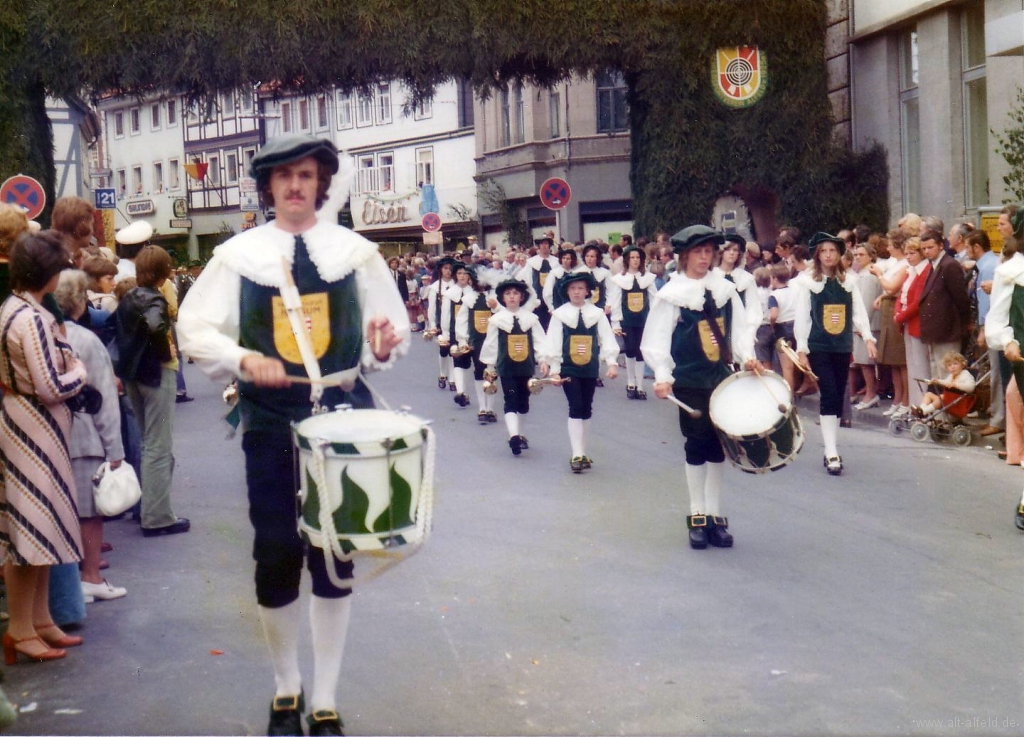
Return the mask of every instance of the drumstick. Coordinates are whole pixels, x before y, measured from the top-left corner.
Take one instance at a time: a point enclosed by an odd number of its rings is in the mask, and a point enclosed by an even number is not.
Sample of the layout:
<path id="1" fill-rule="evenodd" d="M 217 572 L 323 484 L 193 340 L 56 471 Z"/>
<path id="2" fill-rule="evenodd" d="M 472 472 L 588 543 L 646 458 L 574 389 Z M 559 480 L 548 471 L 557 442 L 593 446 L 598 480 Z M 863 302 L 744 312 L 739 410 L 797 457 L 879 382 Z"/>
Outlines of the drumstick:
<path id="1" fill-rule="evenodd" d="M 786 414 L 788 408 L 785 404 L 779 401 L 770 384 L 768 383 L 760 372 L 754 371 L 755 374 L 771 396 L 773 400 L 777 402 L 777 407 L 780 413 L 784 415 Z"/>
<path id="2" fill-rule="evenodd" d="M 818 378 L 811 369 L 803 366 L 799 359 L 799 355 L 784 341 L 786 340 L 780 338 L 777 342 L 777 349 L 786 355 L 795 365 L 799 370 L 817 382 Z"/>
<path id="3" fill-rule="evenodd" d="M 378 324 L 375 329 L 373 348 L 373 352 L 375 356 L 379 355 L 381 351 L 381 340 L 382 340 L 380 327 Z M 380 317 L 379 313 L 375 315 L 374 319 L 375 323 L 378 317 Z"/>
<path id="4" fill-rule="evenodd" d="M 673 395 L 669 394 L 665 398 L 676 405 L 688 414 L 693 419 L 700 419 L 702 415 L 702 412 L 691 407 L 680 401 Z"/>

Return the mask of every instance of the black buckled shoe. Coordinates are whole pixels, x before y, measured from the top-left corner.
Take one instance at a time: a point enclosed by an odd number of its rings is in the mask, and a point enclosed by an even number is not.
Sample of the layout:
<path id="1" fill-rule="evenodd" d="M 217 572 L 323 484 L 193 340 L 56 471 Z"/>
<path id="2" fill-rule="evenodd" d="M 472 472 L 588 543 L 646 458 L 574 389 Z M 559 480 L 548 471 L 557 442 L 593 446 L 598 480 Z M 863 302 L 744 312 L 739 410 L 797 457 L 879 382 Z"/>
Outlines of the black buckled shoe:
<path id="1" fill-rule="evenodd" d="M 584 470 L 583 457 L 581 456 L 573 456 L 570 461 L 570 467 L 573 473 L 579 474 Z"/>
<path id="2" fill-rule="evenodd" d="M 529 445 L 528 440 L 525 436 L 519 435 L 520 447 L 524 450 L 529 449 Z"/>
<path id="3" fill-rule="evenodd" d="M 692 549 L 705 549 L 708 544 L 708 535 L 707 531 L 708 523 L 708 519 L 706 515 L 691 515 L 687 517 L 687 527 L 689 531 L 689 544 Z"/>
<path id="4" fill-rule="evenodd" d="M 517 436 L 512 436 L 509 440 L 509 446 L 513 455 L 518 456 L 521 454 L 522 448 L 520 436 L 516 435 Z"/>
<path id="5" fill-rule="evenodd" d="M 447 378 L 444 376 L 440 376 L 438 379 L 438 389 L 444 390 L 447 386 Z"/>
<path id="6" fill-rule="evenodd" d="M 837 476 L 841 475 L 843 468 L 841 456 L 832 456 L 824 459 L 824 465 L 829 475 Z"/>
<path id="7" fill-rule="evenodd" d="M 478 413 L 478 423 L 482 425 L 488 424 L 487 412 L 481 410 Z"/>
<path id="8" fill-rule="evenodd" d="M 728 521 L 726 517 L 716 516 L 710 516 L 708 519 L 709 523 L 708 528 L 708 542 L 711 546 L 723 548 L 733 547 L 733 536 L 727 531 L 728 525 Z"/>
<path id="9" fill-rule="evenodd" d="M 635 394 L 636 394 L 635 398 L 638 400 L 642 400 L 647 401 L 647 395 L 645 391 L 637 389 Z"/>
<path id="10" fill-rule="evenodd" d="M 1020 503 L 1017 507 L 1016 512 L 1015 523 L 1018 530 L 1024 531 L 1024 503 Z"/>
<path id="11" fill-rule="evenodd" d="M 454 380 L 450 380 L 448 384 L 449 391 L 453 392 L 457 392 L 457 386 Z"/>
<path id="12" fill-rule="evenodd" d="M 274 698 L 271 705 L 269 722 L 266 734 L 270 736 L 299 736 L 303 735 L 301 715 L 305 708 L 304 696 L 301 692 L 298 696 L 279 696 Z"/>
<path id="13" fill-rule="evenodd" d="M 583 469 L 590 469 L 593 464 L 593 460 L 588 456 L 584 455 L 582 457 Z"/>
<path id="14" fill-rule="evenodd" d="M 338 714 L 335 710 L 325 709 L 315 711 L 307 718 L 309 726 L 309 733 L 310 737 L 314 737 L 334 735 L 343 735 L 343 724 Z"/>
<path id="15" fill-rule="evenodd" d="M 458 392 L 454 398 L 455 403 L 461 407 L 469 406 L 470 401 L 467 395 Z"/>
<path id="16" fill-rule="evenodd" d="M 628 399 L 637 399 L 637 391 L 636 387 L 632 386 L 626 386 L 626 394 Z"/>
<path id="17" fill-rule="evenodd" d="M 496 412 L 488 410 L 487 413 L 487 421 L 490 423 L 496 423 L 497 421 Z"/>

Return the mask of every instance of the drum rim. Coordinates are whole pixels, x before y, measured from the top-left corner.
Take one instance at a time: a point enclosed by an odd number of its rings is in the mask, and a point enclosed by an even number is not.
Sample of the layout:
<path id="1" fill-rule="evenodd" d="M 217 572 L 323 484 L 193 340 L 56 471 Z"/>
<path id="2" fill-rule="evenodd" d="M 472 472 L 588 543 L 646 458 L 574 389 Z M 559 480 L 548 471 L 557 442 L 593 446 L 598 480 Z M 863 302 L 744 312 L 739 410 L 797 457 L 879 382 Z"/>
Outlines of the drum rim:
<path id="1" fill-rule="evenodd" d="M 407 449 L 421 446 L 424 441 L 425 429 L 428 423 L 416 415 L 377 408 L 337 410 L 305 418 L 298 422 L 293 422 L 291 427 L 293 438 L 302 451 L 309 452 L 299 444 L 299 439 L 303 437 L 310 446 L 315 441 L 325 444 L 335 455 L 373 457 L 363 452 L 358 453 L 338 452 L 334 446 L 352 446 L 379 443 L 387 439 L 392 441 L 405 440 L 405 447 L 391 452 L 403 452 Z M 321 418 L 339 414 L 362 413 L 377 413 L 401 420 L 405 426 L 400 428 L 401 433 L 382 434 L 368 438 L 352 439 L 332 439 L 319 434 L 303 431 L 303 425 L 312 421 L 322 422 Z M 380 455 L 386 453 L 382 445 Z"/>
<path id="2" fill-rule="evenodd" d="M 715 430 L 734 440 L 743 441 L 762 439 L 774 433 L 784 425 L 791 416 L 798 414 L 796 403 L 791 400 L 787 413 L 783 414 L 772 427 L 759 433 L 739 435 L 728 432 L 721 428 L 715 420 L 713 409 L 715 401 L 715 396 L 721 394 L 721 390 L 729 384 L 733 383 L 746 378 L 755 377 L 756 373 L 752 371 L 740 371 L 732 374 L 719 383 L 710 396 L 708 404 L 708 411 L 709 417 Z M 788 385 L 783 377 L 773 371 L 764 370 L 761 374 L 770 380 L 777 380 L 789 391 Z"/>

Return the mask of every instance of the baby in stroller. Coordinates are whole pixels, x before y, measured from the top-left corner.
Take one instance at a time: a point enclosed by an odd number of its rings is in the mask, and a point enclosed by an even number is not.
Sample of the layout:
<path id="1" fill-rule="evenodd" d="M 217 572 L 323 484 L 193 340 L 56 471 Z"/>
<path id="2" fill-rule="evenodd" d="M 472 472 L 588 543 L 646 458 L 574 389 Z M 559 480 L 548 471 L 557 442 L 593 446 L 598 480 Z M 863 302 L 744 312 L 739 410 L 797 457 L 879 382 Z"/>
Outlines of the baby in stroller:
<path id="1" fill-rule="evenodd" d="M 910 408 L 914 417 L 927 417 L 944 409 L 958 419 L 962 419 L 969 410 L 968 404 L 974 404 L 961 399 L 965 396 L 973 394 L 977 381 L 967 369 L 969 363 L 961 353 L 950 351 L 943 358 L 943 364 L 948 373 L 944 379 L 936 381 L 929 385 L 929 390 L 924 394 L 920 405 Z M 964 408 L 963 413 L 957 410 Z"/>

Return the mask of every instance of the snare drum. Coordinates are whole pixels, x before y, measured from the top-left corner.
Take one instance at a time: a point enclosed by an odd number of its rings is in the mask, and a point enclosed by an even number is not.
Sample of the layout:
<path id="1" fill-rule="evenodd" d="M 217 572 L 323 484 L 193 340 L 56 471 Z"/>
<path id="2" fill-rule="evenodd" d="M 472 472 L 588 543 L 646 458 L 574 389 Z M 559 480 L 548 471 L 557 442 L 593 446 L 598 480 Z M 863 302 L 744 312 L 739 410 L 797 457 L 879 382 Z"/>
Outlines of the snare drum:
<path id="1" fill-rule="evenodd" d="M 763 372 L 760 378 L 752 372 L 741 372 L 730 376 L 717 387 L 710 398 L 709 415 L 726 453 L 733 465 L 748 473 L 764 473 L 777 470 L 791 462 L 802 448 L 804 436 L 788 384 L 779 375 L 772 372 Z M 786 407 L 786 412 L 779 411 L 780 404 Z"/>
<path id="2" fill-rule="evenodd" d="M 346 409 L 312 416 L 292 426 L 293 441 L 298 451 L 301 501 L 300 532 L 312 545 L 320 548 L 331 547 L 323 532 L 335 535 L 346 558 L 363 551 L 372 551 L 419 543 L 425 532 L 417 519 L 425 473 L 423 451 L 427 430 L 426 422 L 415 416 L 377 409 L 361 410 Z M 322 517 L 324 504 L 331 514 Z"/>

